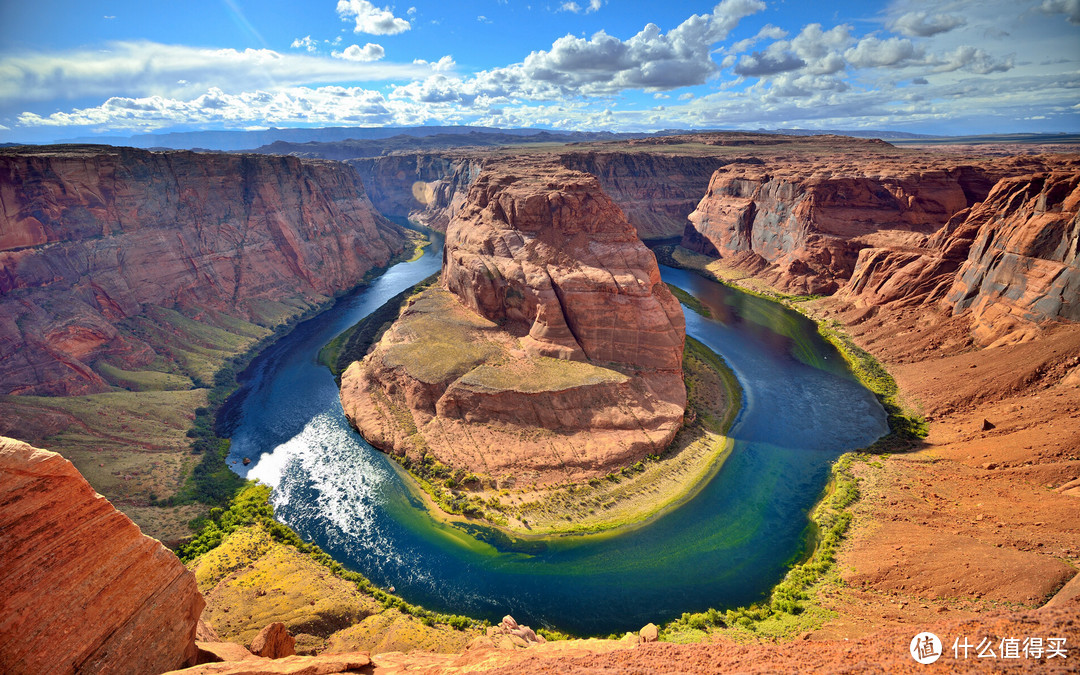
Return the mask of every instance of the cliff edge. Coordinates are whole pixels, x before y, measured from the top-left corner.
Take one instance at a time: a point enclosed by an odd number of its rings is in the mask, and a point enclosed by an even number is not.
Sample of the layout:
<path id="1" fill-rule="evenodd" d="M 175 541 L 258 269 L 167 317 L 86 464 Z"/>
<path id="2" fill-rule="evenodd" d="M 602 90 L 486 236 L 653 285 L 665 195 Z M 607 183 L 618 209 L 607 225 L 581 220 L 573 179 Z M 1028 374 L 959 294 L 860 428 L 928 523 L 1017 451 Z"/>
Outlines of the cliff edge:
<path id="1" fill-rule="evenodd" d="M 138 527 L 93 490 L 72 464 L 59 455 L 0 436 L 0 587 L 5 595 L 0 619 L 0 670 L 12 673 L 157 673 L 193 664 L 196 656 L 195 632 L 204 603 L 194 577 L 162 543 L 141 534 Z"/>
<path id="2" fill-rule="evenodd" d="M 414 463 L 433 462 L 494 477 L 510 475 L 540 484 L 598 476 L 665 448 L 681 425 L 686 402 L 681 363 L 685 330 L 681 308 L 660 279 L 655 257 L 640 241 L 632 227 L 591 176 L 553 166 L 507 163 L 481 172 L 470 189 L 469 198 L 448 228 L 441 286 L 411 299 L 398 320 L 364 361 L 353 363 L 343 375 L 341 397 L 349 421 L 374 445 Z"/>

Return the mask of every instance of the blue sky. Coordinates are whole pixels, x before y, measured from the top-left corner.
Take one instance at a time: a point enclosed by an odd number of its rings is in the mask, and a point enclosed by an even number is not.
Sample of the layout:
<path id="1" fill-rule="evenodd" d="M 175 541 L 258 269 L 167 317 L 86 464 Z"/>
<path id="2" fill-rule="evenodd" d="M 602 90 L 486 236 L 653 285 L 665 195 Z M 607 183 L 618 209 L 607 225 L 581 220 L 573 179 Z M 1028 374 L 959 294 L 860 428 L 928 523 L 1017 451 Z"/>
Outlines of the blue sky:
<path id="1" fill-rule="evenodd" d="M 190 0 L 183 2 L 37 0 L 0 3 L 0 139 L 39 142 L 82 136 L 201 129 L 448 124 L 628 131 L 674 128 L 757 128 L 884 129 L 955 135 L 1023 131 L 1080 131 L 1080 0 L 908 0 L 823 3 L 769 0 L 724 0 L 720 2 L 631 2 L 627 0 L 412 2 L 393 4 L 355 0 L 278 1 Z"/>

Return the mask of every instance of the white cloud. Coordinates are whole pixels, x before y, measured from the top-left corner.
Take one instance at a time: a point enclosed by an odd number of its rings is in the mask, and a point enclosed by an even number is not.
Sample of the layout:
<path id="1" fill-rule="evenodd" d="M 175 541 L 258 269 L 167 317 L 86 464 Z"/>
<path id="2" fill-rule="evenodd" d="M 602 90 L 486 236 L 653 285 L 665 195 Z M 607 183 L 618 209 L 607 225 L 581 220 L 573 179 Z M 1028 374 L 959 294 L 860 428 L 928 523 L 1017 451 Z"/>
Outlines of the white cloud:
<path id="1" fill-rule="evenodd" d="M 730 55 L 739 54 L 748 50 L 763 39 L 770 39 L 777 40 L 785 38 L 789 33 L 785 30 L 771 24 L 767 24 L 761 28 L 755 36 L 735 42 L 723 52 Z"/>
<path id="2" fill-rule="evenodd" d="M 317 83 L 382 81 L 421 78 L 432 72 L 430 67 L 414 64 L 381 63 L 376 65 L 298 54 L 284 54 L 266 49 L 211 49 L 146 42 L 117 42 L 108 44 L 106 50 L 82 50 L 48 53 L 28 53 L 0 58 L 0 100 L 9 105 L 20 102 L 88 97 L 132 96 L 137 97 L 157 96 L 174 97 L 192 96 L 215 87 L 232 93 L 257 89 L 273 90 Z"/>
<path id="3" fill-rule="evenodd" d="M 377 44 L 372 43 L 368 43 L 362 48 L 355 44 L 349 46 L 340 52 L 336 51 L 332 52 L 332 57 L 357 62 L 369 62 L 382 59 L 385 55 L 385 51 L 383 47 Z"/>
<path id="4" fill-rule="evenodd" d="M 1080 25 L 1080 0 L 1044 0 L 1040 6 L 1040 11 L 1047 14 L 1065 14 L 1068 22 L 1075 25 Z"/>
<path id="5" fill-rule="evenodd" d="M 399 17 L 395 17 L 389 8 L 380 9 L 366 0 L 339 0 L 336 10 L 342 20 L 347 21 L 351 19 L 355 21 L 354 32 L 378 35 L 389 35 L 398 34 L 411 29 L 410 21 Z"/>
<path id="6" fill-rule="evenodd" d="M 865 68 L 895 66 L 902 65 L 921 55 L 909 39 L 892 37 L 884 40 L 871 36 L 859 41 L 856 46 L 845 51 L 844 55 L 849 63 L 858 68 Z"/>
<path id="7" fill-rule="evenodd" d="M 414 59 L 413 63 L 417 65 L 429 67 L 432 70 L 436 72 L 445 72 L 453 70 L 456 66 L 456 63 L 450 55 L 445 55 L 436 61 L 432 62 L 422 59 Z"/>
<path id="8" fill-rule="evenodd" d="M 725 38 L 741 19 L 766 8 L 762 0 L 722 0 L 709 15 L 693 15 L 664 35 L 656 24 L 649 23 L 636 35 L 623 41 L 600 30 L 589 39 L 567 35 L 555 41 L 550 50 L 532 52 L 520 66 L 506 69 L 511 77 L 525 80 L 533 85 L 533 94 L 543 91 L 556 95 L 603 95 L 627 89 L 664 90 L 703 83 L 718 70 L 710 55 L 711 46 Z"/>
<path id="9" fill-rule="evenodd" d="M 967 45 L 963 45 L 942 57 L 934 58 L 935 72 L 949 72 L 960 70 L 984 75 L 992 73 L 1005 72 L 1014 67 L 1014 60 L 1012 56 L 1008 57 L 1003 60 L 995 59 L 983 49 Z"/>
<path id="10" fill-rule="evenodd" d="M 963 17 L 946 14 L 936 14 L 930 15 L 922 11 L 913 11 L 904 14 L 896 18 L 889 23 L 890 29 L 909 37 L 928 37 L 954 29 L 967 23 Z M 1080 0 L 1076 0 L 1079 4 Z"/>
<path id="11" fill-rule="evenodd" d="M 390 103 L 378 91 L 330 86 L 314 89 L 301 87 L 275 92 L 257 90 L 234 95 L 213 88 L 202 95 L 188 100 L 157 96 L 136 98 L 112 97 L 100 106 L 42 116 L 26 112 L 18 117 L 21 126 L 100 126 L 112 129 L 149 130 L 181 124 L 216 125 L 226 128 L 239 128 L 256 124 L 339 124 L 362 125 L 397 124 L 416 117 L 407 107 Z"/>
<path id="12" fill-rule="evenodd" d="M 603 6 L 603 0 L 590 0 L 588 7 L 583 8 L 575 1 L 563 2 L 556 11 L 562 12 L 583 13 L 590 13 L 598 11 Z"/>
<path id="13" fill-rule="evenodd" d="M 297 38 L 289 45 L 294 49 L 303 48 L 310 52 L 316 52 L 318 42 L 312 39 L 310 35 L 301 38 Z"/>

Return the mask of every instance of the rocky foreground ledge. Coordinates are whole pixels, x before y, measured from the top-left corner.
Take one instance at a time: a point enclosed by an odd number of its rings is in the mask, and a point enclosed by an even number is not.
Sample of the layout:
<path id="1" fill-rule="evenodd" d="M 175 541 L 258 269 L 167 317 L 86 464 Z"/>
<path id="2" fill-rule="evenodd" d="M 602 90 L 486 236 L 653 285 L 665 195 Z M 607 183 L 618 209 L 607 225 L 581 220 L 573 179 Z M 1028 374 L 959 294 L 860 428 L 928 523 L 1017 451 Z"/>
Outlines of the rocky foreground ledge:
<path id="1" fill-rule="evenodd" d="M 441 285 L 412 298 L 371 354 L 350 366 L 342 376 L 341 398 L 347 418 L 373 445 L 417 465 L 434 462 L 494 478 L 511 477 L 539 485 L 598 477 L 665 448 L 681 426 L 687 398 L 681 374 L 685 327 L 680 305 L 661 281 L 655 258 L 593 176 L 533 162 L 527 165 L 507 163 L 483 171 L 471 187 L 468 200 L 448 228 Z"/>

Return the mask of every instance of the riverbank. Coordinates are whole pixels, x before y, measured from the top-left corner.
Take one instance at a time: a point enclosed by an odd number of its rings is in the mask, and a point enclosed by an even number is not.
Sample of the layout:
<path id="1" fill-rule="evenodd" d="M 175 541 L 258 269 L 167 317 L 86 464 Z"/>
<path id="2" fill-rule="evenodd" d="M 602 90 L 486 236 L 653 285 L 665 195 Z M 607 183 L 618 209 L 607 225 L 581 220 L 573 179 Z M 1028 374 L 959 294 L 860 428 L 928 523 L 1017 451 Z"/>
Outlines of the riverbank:
<path id="1" fill-rule="evenodd" d="M 683 364 L 688 393 L 687 416 L 689 420 L 666 451 L 584 484 L 567 484 L 537 489 L 491 488 L 491 479 L 482 476 L 467 482 L 477 489 L 453 489 L 402 467 L 407 483 L 432 517 L 441 522 L 472 528 L 479 525 L 496 530 L 507 538 L 524 540 L 573 535 L 598 534 L 612 535 L 644 524 L 692 499 L 719 471 L 732 450 L 733 440 L 726 435 L 742 407 L 742 393 L 736 378 L 720 357 L 696 340 L 688 338 Z"/>
<path id="2" fill-rule="evenodd" d="M 677 642 L 727 638 L 739 642 L 781 638 L 842 639 L 862 637 L 886 627 L 910 626 L 912 631 L 943 619 L 969 619 L 994 610 L 1039 607 L 1076 573 L 1080 551 L 1071 543 L 1080 531 L 1080 521 L 1068 488 L 1080 467 L 1076 451 L 1080 414 L 1080 346 L 1078 325 L 1049 327 L 1038 342 L 987 350 L 972 345 L 964 317 L 946 317 L 930 307 L 869 313 L 832 298 L 792 297 L 716 260 L 677 249 L 660 253 L 667 264 L 692 269 L 712 279 L 780 301 L 817 322 L 820 332 L 845 355 L 859 379 L 878 396 L 889 412 L 891 433 L 863 452 L 845 455 L 834 466 L 834 485 L 853 485 L 858 496 L 841 509 L 842 539 L 832 552 L 833 563 L 820 558 L 821 547 L 787 578 L 818 567 L 816 581 L 802 589 L 796 613 L 772 611 L 784 583 L 780 583 L 769 602 L 735 611 L 688 615 L 664 628 L 664 637 Z M 811 516 L 820 530 L 820 505 Z"/>

